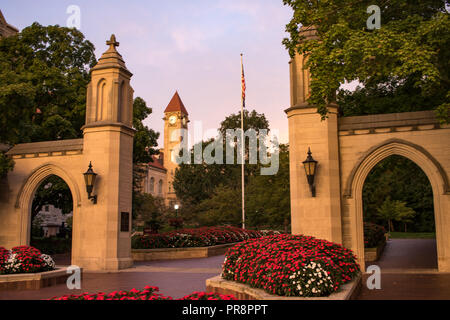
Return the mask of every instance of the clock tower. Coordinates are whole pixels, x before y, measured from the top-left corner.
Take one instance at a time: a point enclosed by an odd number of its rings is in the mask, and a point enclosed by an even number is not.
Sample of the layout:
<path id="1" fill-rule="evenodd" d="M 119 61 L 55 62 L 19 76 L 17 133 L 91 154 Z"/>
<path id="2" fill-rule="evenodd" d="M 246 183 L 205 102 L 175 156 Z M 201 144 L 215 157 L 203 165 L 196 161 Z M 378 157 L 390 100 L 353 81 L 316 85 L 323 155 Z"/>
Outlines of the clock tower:
<path id="1" fill-rule="evenodd" d="M 169 205 L 173 205 L 176 200 L 176 196 L 172 184 L 174 177 L 175 171 L 178 166 L 175 156 L 176 151 L 181 147 L 188 147 L 188 141 L 187 130 L 189 121 L 188 117 L 188 113 L 177 91 L 176 92 L 164 112 L 164 166 L 167 170 L 166 194 Z"/>

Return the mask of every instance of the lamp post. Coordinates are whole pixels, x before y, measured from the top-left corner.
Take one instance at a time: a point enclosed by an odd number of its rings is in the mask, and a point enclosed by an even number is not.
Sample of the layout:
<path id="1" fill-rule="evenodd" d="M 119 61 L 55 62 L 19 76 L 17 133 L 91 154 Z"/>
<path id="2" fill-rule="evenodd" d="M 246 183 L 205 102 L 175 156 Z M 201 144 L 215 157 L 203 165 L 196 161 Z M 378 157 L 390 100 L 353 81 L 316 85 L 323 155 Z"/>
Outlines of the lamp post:
<path id="1" fill-rule="evenodd" d="M 307 159 L 303 162 L 307 178 L 308 183 L 313 197 L 317 196 L 316 195 L 314 182 L 318 161 L 314 160 L 312 156 L 312 154 L 310 148 L 308 148 L 308 154 Z"/>
<path id="2" fill-rule="evenodd" d="M 91 195 L 94 187 L 97 175 L 94 171 L 93 172 L 91 161 L 88 168 L 88 170 L 84 173 L 84 177 L 86 186 L 86 190 L 88 194 L 88 199 L 91 200 L 95 205 L 97 202 L 97 195 Z"/>
<path id="3" fill-rule="evenodd" d="M 174 208 L 176 212 L 176 218 L 178 218 L 178 212 L 179 206 L 180 205 L 176 204 L 175 203 Z"/>

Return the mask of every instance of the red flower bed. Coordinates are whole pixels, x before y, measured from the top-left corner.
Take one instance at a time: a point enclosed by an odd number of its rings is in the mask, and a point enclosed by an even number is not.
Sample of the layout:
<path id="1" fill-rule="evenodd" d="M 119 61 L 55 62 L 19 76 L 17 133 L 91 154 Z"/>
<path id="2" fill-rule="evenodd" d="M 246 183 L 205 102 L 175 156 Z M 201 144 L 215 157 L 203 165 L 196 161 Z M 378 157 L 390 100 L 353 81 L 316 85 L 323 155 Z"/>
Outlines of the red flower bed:
<path id="1" fill-rule="evenodd" d="M 54 297 L 48 300 L 173 300 L 173 298 L 169 296 L 165 296 L 159 293 L 159 287 L 146 286 L 143 290 L 139 290 L 133 289 L 129 291 L 115 291 L 107 294 L 102 292 L 97 293 L 93 294 L 85 293 L 78 295 L 66 295 L 59 297 Z M 193 293 L 182 298 L 177 300 L 237 300 L 231 295 L 223 295 L 214 293 L 198 292 L 193 292 Z"/>
<path id="2" fill-rule="evenodd" d="M 164 296 L 158 293 L 159 289 L 158 287 L 145 286 L 144 290 L 139 290 L 133 289 L 129 291 L 115 291 L 107 294 L 102 292 L 97 293 L 93 294 L 87 293 L 83 293 L 79 295 L 66 295 L 59 297 L 54 297 L 48 300 L 172 300 L 172 298 Z"/>
<path id="3" fill-rule="evenodd" d="M 224 295 L 216 293 L 197 292 L 193 292 L 193 293 L 184 297 L 178 300 L 236 300 L 236 298 L 232 295 Z"/>
<path id="4" fill-rule="evenodd" d="M 359 266 L 356 262 L 356 258 L 351 251 L 339 245 L 328 241 L 305 236 L 283 235 L 274 235 L 246 241 L 236 245 L 228 250 L 223 267 L 222 278 L 247 284 L 253 287 L 262 289 L 269 293 L 284 296 L 326 296 L 338 290 L 341 285 L 351 281 L 359 272 Z"/>
<path id="5" fill-rule="evenodd" d="M 135 249 L 173 248 L 192 247 L 203 247 L 229 243 L 238 242 L 253 238 L 262 237 L 262 232 L 251 230 L 246 230 L 234 227 L 201 227 L 203 228 L 189 229 L 182 229 L 161 234 L 152 234 L 135 237 L 132 243 L 132 247 Z"/>
<path id="6" fill-rule="evenodd" d="M 12 248 L 10 251 L 0 246 L 0 274 L 34 273 L 49 271 L 54 269 L 54 263 L 50 256 L 42 254 L 38 249 L 28 246 L 20 246 Z"/>
<path id="7" fill-rule="evenodd" d="M 9 255 L 9 250 L 5 249 L 4 247 L 0 247 L 0 274 L 4 274 L 5 272 L 5 264 L 8 259 Z"/>

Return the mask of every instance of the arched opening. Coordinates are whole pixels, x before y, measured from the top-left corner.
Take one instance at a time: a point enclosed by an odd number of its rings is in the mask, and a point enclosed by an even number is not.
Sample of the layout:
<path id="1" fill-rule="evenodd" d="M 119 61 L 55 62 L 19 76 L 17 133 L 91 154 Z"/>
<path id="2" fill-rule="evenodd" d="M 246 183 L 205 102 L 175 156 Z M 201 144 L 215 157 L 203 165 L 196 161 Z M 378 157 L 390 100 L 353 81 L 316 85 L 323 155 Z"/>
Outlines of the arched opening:
<path id="1" fill-rule="evenodd" d="M 397 139 L 389 139 L 377 145 L 370 147 L 357 162 L 350 173 L 345 183 L 343 206 L 342 205 L 344 217 L 347 217 L 349 224 L 343 230 L 343 236 L 348 247 L 352 248 L 358 257 L 358 261 L 364 271 L 366 265 L 364 260 L 365 252 L 364 244 L 363 205 L 363 188 L 365 180 L 374 167 L 383 160 L 388 157 L 394 155 L 402 156 L 414 162 L 426 175 L 431 185 L 433 196 L 434 217 L 435 221 L 438 270 L 444 272 L 450 271 L 450 253 L 446 247 L 450 239 L 449 225 L 446 218 L 446 208 L 448 208 L 448 197 L 450 189 L 447 175 L 441 164 L 424 148 L 408 141 Z"/>
<path id="2" fill-rule="evenodd" d="M 152 177 L 150 178 L 149 187 L 149 193 L 153 193 L 152 194 L 154 193 L 154 189 L 155 181 L 154 177 Z"/>
<path id="3" fill-rule="evenodd" d="M 96 121 L 101 121 L 106 119 L 106 111 L 107 113 L 106 106 L 106 81 L 105 79 L 101 79 L 98 83 L 97 88 L 97 100 L 96 117 Z"/>
<path id="4" fill-rule="evenodd" d="M 393 154 L 387 157 L 377 163 L 371 170 L 364 181 L 362 193 L 363 206 L 365 265 L 378 264 L 383 269 L 438 269 L 436 240 L 435 219 L 433 201 L 433 189 L 427 176 L 417 164 L 405 157 Z"/>
<path id="5" fill-rule="evenodd" d="M 73 198 L 71 190 L 65 181 L 57 175 L 52 174 L 46 177 L 36 188 L 30 209 L 30 217 L 31 225 L 29 238 L 31 246 L 38 248 L 42 252 L 51 255 L 57 264 L 64 265 L 71 265 L 72 238 L 73 216 Z"/>
<path id="6" fill-rule="evenodd" d="M 159 179 L 158 188 L 158 195 L 161 196 L 163 191 L 163 183 L 162 178 L 160 181 Z"/>

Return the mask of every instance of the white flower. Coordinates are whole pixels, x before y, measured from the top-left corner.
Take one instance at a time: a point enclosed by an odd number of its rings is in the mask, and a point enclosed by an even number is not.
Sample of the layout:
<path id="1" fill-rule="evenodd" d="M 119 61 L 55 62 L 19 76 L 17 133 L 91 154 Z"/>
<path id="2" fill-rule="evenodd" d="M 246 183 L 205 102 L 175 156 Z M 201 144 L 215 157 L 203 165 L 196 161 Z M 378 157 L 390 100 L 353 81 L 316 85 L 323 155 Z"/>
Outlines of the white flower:
<path id="1" fill-rule="evenodd" d="M 41 260 L 42 258 L 47 265 L 48 266 L 53 269 L 54 269 L 56 265 L 54 261 L 51 256 L 45 254 L 41 254 Z"/>

